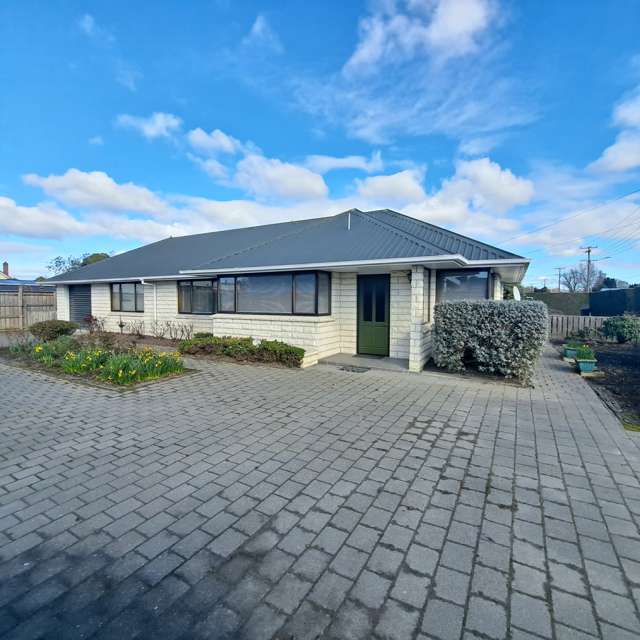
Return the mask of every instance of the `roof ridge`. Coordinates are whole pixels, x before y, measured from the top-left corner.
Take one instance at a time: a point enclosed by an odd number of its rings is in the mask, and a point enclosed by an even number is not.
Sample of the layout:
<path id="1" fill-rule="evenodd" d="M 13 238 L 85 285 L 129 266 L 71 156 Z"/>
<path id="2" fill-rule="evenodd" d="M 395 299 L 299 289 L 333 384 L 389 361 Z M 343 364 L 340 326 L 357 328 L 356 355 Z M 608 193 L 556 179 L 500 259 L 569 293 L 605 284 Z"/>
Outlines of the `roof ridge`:
<path id="1" fill-rule="evenodd" d="M 414 223 L 424 224 L 441 233 L 447 233 L 455 236 L 465 241 L 481 245 L 499 253 L 507 253 L 515 257 L 524 259 L 523 257 L 510 251 L 498 247 L 477 239 L 466 236 L 457 232 L 434 224 L 427 221 L 412 217 L 400 212 L 393 210 L 387 208 L 364 213 L 373 213 L 376 211 L 387 212 L 407 219 Z M 444 251 L 444 248 L 434 243 L 431 243 L 435 246 Z M 395 226 L 390 223 L 382 221 L 390 226 Z M 413 236 L 410 232 L 404 232 Z"/>
<path id="2" fill-rule="evenodd" d="M 421 239 L 417 236 L 398 227 L 384 220 L 379 220 L 372 216 L 370 211 L 359 211 L 359 213 L 363 214 L 369 222 L 376 224 L 379 226 L 389 228 L 392 233 L 409 240 L 415 244 L 423 248 L 428 248 L 428 243 Z M 385 208 L 385 210 L 377 210 L 380 211 L 392 211 Z"/>
<path id="3" fill-rule="evenodd" d="M 351 210 L 330 216 L 310 219 L 303 222 L 313 222 L 311 225 L 300 225 L 299 227 L 288 232 L 264 241 L 221 256 L 201 265 L 198 265 L 190 270 L 196 270 L 202 266 L 214 264 L 230 257 L 240 255 L 268 245 L 273 243 L 300 233 L 309 228 L 309 226 L 314 227 L 326 223 L 326 222 L 346 213 L 358 210 L 351 209 Z M 297 222 L 302 222 L 304 221 L 294 221 Z"/>

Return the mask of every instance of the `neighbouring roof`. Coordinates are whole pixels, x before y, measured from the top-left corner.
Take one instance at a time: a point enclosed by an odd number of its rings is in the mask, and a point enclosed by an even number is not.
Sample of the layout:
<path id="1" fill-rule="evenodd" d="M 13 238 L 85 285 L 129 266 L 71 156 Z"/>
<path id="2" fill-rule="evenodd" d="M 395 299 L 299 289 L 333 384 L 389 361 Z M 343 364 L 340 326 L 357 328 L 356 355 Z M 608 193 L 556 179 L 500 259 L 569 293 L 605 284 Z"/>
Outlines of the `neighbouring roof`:
<path id="1" fill-rule="evenodd" d="M 495 261 L 510 260 L 526 262 L 525 258 L 453 232 L 390 210 L 364 212 L 354 209 L 334 216 L 178 237 L 171 237 L 49 279 L 50 282 L 108 280 L 178 276 L 182 273 L 265 268 L 288 265 L 297 266 L 358 261 L 364 263 L 368 261 L 458 255 L 470 261 Z"/>
<path id="2" fill-rule="evenodd" d="M 22 286 L 31 290 L 40 290 L 53 291 L 53 285 L 47 282 L 31 280 L 22 280 L 10 278 L 11 279 L 4 279 L 0 280 L 0 290 L 9 290 L 15 287 Z"/>

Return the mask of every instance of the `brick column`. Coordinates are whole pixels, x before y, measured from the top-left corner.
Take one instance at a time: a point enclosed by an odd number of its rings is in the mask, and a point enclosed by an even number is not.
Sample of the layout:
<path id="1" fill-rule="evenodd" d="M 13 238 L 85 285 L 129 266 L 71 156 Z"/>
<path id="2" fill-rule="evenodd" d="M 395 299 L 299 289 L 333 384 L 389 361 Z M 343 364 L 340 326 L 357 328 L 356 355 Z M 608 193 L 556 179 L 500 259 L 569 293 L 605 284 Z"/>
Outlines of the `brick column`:
<path id="1" fill-rule="evenodd" d="M 420 372 L 424 366 L 423 353 L 423 347 L 425 316 L 425 307 L 424 284 L 425 272 L 423 266 L 413 266 L 411 276 L 410 342 L 409 357 L 409 370 L 413 372 Z"/>

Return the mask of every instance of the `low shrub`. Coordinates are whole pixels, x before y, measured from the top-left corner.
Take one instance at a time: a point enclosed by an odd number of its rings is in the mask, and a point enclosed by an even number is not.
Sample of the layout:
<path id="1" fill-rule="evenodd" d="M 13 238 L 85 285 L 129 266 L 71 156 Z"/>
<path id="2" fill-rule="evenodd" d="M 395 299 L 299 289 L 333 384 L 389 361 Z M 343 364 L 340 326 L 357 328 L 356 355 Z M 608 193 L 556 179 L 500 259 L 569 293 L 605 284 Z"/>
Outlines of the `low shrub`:
<path id="1" fill-rule="evenodd" d="M 59 366 L 67 352 L 77 350 L 80 344 L 72 337 L 67 335 L 63 335 L 54 340 L 36 343 L 32 348 L 32 355 L 33 359 L 48 366 L 55 367 Z"/>
<path id="2" fill-rule="evenodd" d="M 178 343 L 178 351 L 183 354 L 225 356 L 240 361 L 278 363 L 290 367 L 300 367 L 304 357 L 304 349 L 287 344 L 283 342 L 263 340 L 256 344 L 251 337 L 239 337 L 224 336 L 220 337 L 210 336 L 195 337 Z"/>
<path id="3" fill-rule="evenodd" d="M 102 369 L 112 355 L 110 352 L 99 349 L 86 348 L 78 351 L 70 351 L 66 352 L 60 363 L 62 370 L 66 373 L 77 375 L 96 371 Z"/>
<path id="4" fill-rule="evenodd" d="M 210 338 L 214 337 L 214 334 L 210 332 L 196 332 L 193 337 L 196 338 Z"/>
<path id="5" fill-rule="evenodd" d="M 544 303 L 537 301 L 461 301 L 436 304 L 433 355 L 435 365 L 454 371 L 464 371 L 465 359 L 471 357 L 476 361 L 478 370 L 516 378 L 523 384 L 531 384 L 536 362 L 540 355 L 547 337 L 548 325 L 547 307 Z"/>
<path id="6" fill-rule="evenodd" d="M 595 360 L 595 354 L 592 348 L 588 345 L 582 345 L 577 349 L 576 356 L 576 360 Z"/>
<path id="7" fill-rule="evenodd" d="M 611 339 L 615 339 L 618 343 L 622 344 L 632 340 L 636 342 L 640 341 L 640 317 L 629 315 L 611 317 L 604 321 L 600 329 L 600 333 L 606 338 Z"/>
<path id="8" fill-rule="evenodd" d="M 54 340 L 61 336 L 73 334 L 78 328 L 78 324 L 69 321 L 61 320 L 48 320 L 36 323 L 35 323 L 29 327 L 29 331 L 40 341 L 45 341 Z"/>

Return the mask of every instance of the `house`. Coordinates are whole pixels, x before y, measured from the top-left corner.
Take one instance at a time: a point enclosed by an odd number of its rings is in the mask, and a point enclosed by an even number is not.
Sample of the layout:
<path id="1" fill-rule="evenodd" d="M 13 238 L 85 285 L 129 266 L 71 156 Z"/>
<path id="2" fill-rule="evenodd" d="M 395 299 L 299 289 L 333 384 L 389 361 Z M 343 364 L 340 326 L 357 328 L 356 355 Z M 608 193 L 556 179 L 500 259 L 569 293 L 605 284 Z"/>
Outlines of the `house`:
<path id="1" fill-rule="evenodd" d="M 227 335 L 281 340 L 306 349 L 305 365 L 337 353 L 377 355 L 407 360 L 410 371 L 420 371 L 429 356 L 434 305 L 437 301 L 467 299 L 502 299 L 503 285 L 520 283 L 529 264 L 528 259 L 390 210 L 362 211 L 353 209 L 335 216 L 178 237 L 171 237 L 49 279 L 58 286 L 58 318 L 81 321 L 89 314 L 104 319 L 108 330 L 118 331 L 119 323 L 144 322 L 144 331 L 150 335 L 159 322 L 190 323 L 195 330 Z"/>

